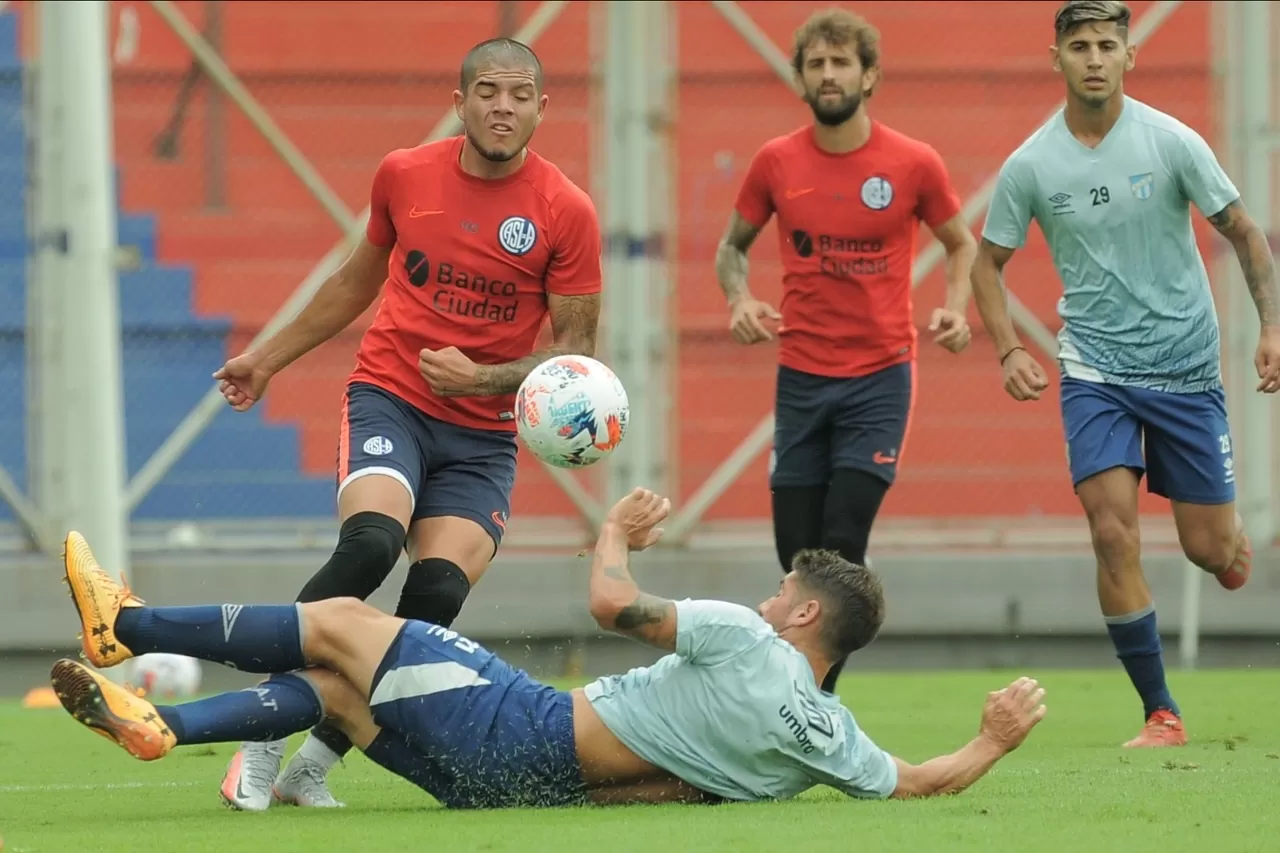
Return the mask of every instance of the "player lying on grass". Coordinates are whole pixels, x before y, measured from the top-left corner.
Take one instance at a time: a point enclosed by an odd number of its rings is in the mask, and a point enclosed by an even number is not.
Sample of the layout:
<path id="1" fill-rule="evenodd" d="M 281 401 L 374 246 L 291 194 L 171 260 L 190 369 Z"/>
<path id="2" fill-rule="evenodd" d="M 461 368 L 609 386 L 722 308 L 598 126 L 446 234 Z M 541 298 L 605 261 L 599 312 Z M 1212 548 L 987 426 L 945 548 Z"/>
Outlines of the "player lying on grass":
<path id="1" fill-rule="evenodd" d="M 988 695 L 978 736 L 956 752 L 913 766 L 877 748 L 835 696 L 817 687 L 831 665 L 874 639 L 884 616 L 883 592 L 875 574 L 828 551 L 804 551 L 760 612 L 722 601 L 670 601 L 640 591 L 628 571 L 628 553 L 656 543 L 670 502 L 639 488 L 612 508 L 596 545 L 588 591 L 591 612 L 602 627 L 672 652 L 654 664 L 565 693 L 540 684 L 449 628 L 393 617 L 351 598 L 297 604 L 149 607 L 101 570 L 81 535 L 69 533 L 65 555 L 66 577 L 82 623 L 85 655 L 97 667 L 113 666 L 135 654 L 166 650 L 273 676 L 256 687 L 175 706 L 156 707 L 79 663 L 60 659 L 53 668 L 52 684 L 64 707 L 79 721 L 143 760 L 161 759 L 177 745 L 282 738 L 329 718 L 375 763 L 423 788 L 448 808 L 555 806 L 585 803 L 784 799 L 823 783 L 858 798 L 927 796 L 963 791 L 1020 744 L 1044 715 L 1043 689 L 1026 677 Z"/>

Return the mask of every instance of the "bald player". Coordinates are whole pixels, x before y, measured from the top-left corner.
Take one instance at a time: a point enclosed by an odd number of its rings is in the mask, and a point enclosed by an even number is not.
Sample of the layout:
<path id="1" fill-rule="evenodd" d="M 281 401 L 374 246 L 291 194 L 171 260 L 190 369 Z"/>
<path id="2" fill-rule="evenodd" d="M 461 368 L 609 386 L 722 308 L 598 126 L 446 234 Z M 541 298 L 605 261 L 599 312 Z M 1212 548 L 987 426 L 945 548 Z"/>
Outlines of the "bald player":
<path id="1" fill-rule="evenodd" d="M 82 626 L 84 656 L 96 667 L 115 665 L 137 654 L 164 650 L 273 675 L 255 687 L 174 706 L 156 707 L 76 661 L 60 660 L 53 666 L 52 683 L 63 706 L 75 719 L 145 761 L 161 759 L 178 745 L 283 737 L 329 717 L 378 765 L 418 785 L 448 808 L 547 807 L 589 803 L 780 800 L 824 784 L 857 799 L 911 798 L 962 792 L 1022 743 L 1046 712 L 1043 689 L 1026 677 L 988 695 L 977 735 L 959 750 L 919 764 L 904 762 L 877 745 L 836 697 L 818 687 L 830 666 L 873 640 L 885 615 L 882 589 L 875 574 L 828 551 L 802 551 L 775 594 L 755 609 L 720 601 L 669 600 L 643 591 L 630 576 L 629 553 L 655 544 L 671 504 L 652 492 L 638 488 L 614 505 L 602 525 L 590 571 L 587 606 L 600 627 L 666 652 L 656 663 L 567 692 L 543 686 L 472 641 L 438 625 L 398 619 L 352 599 L 281 605 L 149 607 L 100 569 L 82 536 L 68 535 L 64 571 Z"/>
<path id="2" fill-rule="evenodd" d="M 303 603 L 345 596 L 364 600 L 379 587 L 406 550 L 411 561 L 395 615 L 448 627 L 497 551 L 507 523 L 516 468 L 514 393 L 533 367 L 556 354 L 594 354 L 602 283 L 600 234 L 595 209 L 587 194 L 527 146 L 547 107 L 540 62 L 527 46 L 506 38 L 480 43 L 465 56 L 454 104 L 464 135 L 387 154 L 374 174 L 368 223 L 363 239 L 297 318 L 261 346 L 229 361 L 215 376 L 228 403 L 243 412 L 259 401 L 273 375 L 350 325 L 382 294 L 376 317 L 363 337 L 342 405 L 337 481 L 340 534 L 333 555 L 297 596 Z M 327 722 L 318 725 L 282 773 L 283 739 L 244 743 L 233 758 L 221 785 L 222 799 L 235 808 L 260 812 L 275 802 L 324 807 L 341 806 L 327 788 L 327 772 L 352 746 L 343 733 Z M 549 315 L 554 341 L 535 353 L 535 338 Z"/>
<path id="3" fill-rule="evenodd" d="M 1261 393 L 1280 389 L 1280 308 L 1272 256 L 1265 235 L 1246 213 L 1239 194 L 1204 140 L 1181 122 L 1123 94 L 1123 77 L 1135 64 L 1135 47 L 1128 42 L 1130 11 L 1122 2 L 1067 2 L 1057 13 L 1051 59 L 1067 85 L 1066 107 L 1028 138 L 1002 165 L 973 273 L 974 300 L 997 349 L 1007 391 L 1016 401 L 1037 400 L 1049 384 L 1043 369 L 1019 341 L 1006 309 L 1001 273 L 1036 219 L 1046 238 L 1064 288 L 1058 311 L 1064 323 L 1058 337 L 1062 413 L 1072 483 L 1087 516 L 1096 557 L 1098 601 L 1115 649 L 1141 699 L 1145 726 L 1127 747 L 1181 746 L 1187 742 L 1181 712 L 1166 683 L 1155 610 L 1139 561 L 1138 486 L 1145 472 L 1148 491 L 1169 498 L 1185 556 L 1231 591 L 1244 585 L 1250 573 L 1251 549 L 1234 505 L 1234 460 L 1219 361 L 1220 335 L 1208 277 L 1194 237 L 1190 207 L 1197 208 L 1234 247 L 1258 314 L 1261 332 L 1255 359 Z"/>

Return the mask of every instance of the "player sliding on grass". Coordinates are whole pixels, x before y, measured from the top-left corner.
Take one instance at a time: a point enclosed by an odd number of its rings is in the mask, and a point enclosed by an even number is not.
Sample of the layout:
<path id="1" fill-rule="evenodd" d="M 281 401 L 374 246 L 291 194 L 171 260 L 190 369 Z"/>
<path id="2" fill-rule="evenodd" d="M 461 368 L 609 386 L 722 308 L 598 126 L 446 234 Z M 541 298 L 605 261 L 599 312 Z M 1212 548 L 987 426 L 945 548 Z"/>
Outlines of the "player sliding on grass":
<path id="1" fill-rule="evenodd" d="M 1063 284 L 1058 358 L 1062 375 L 1061 404 L 1072 482 L 1088 518 L 1096 559 L 1099 603 L 1113 643 L 1144 705 L 1145 729 L 1126 746 L 1161 747 L 1187 743 L 1180 711 L 1166 684 L 1154 606 L 1140 566 L 1137 489 L 1145 468 L 1150 492 L 1169 498 L 1185 556 L 1231 591 L 1244 585 L 1250 573 L 1251 549 L 1234 505 L 1235 464 L 1220 371 L 1220 336 L 1207 274 L 1194 238 L 1189 206 L 1196 207 L 1234 247 L 1258 313 L 1261 331 L 1255 361 L 1262 393 L 1280 390 L 1280 302 L 1267 237 L 1244 210 L 1238 193 L 1203 139 L 1183 123 L 1123 94 L 1123 75 L 1135 65 L 1135 47 L 1128 42 L 1129 9 L 1121 2 L 1087 0 L 1067 3 L 1057 13 L 1052 58 L 1067 84 L 1067 105 L 1018 148 L 1002 166 L 972 277 L 975 302 L 998 351 L 1007 392 L 1016 400 L 1036 400 L 1049 383 L 1041 367 L 1019 341 L 1008 314 L 1001 279 L 1004 266 L 1025 241 L 1031 218 L 1040 223 Z"/>
<path id="2" fill-rule="evenodd" d="M 297 604 L 149 607 L 100 569 L 82 536 L 68 535 L 64 569 L 82 624 L 85 655 L 97 667 L 113 666 L 134 655 L 158 650 L 184 654 L 254 672 L 277 673 L 256 687 L 175 706 L 156 707 L 77 662 L 60 659 L 53 668 L 53 688 L 71 715 L 144 761 L 161 758 L 178 745 L 283 738 L 328 718 L 380 766 L 420 786 L 447 807 L 553 806 L 586 803 L 783 799 L 822 783 L 859 798 L 927 796 L 964 790 L 1020 744 L 1044 715 L 1043 688 L 1025 678 L 988 695 L 978 736 L 955 753 L 913 766 L 877 748 L 837 699 L 817 686 L 832 664 L 872 641 L 882 622 L 885 601 L 875 574 L 827 551 L 801 551 L 776 594 L 755 611 L 723 601 L 669 601 L 640 591 L 628 570 L 628 553 L 656 543 L 670 502 L 639 488 L 612 507 L 597 543 L 590 574 L 589 609 L 602 627 L 672 652 L 654 664 L 565 693 L 540 684 L 474 643 L 441 626 L 389 616 L 352 597 Z"/>

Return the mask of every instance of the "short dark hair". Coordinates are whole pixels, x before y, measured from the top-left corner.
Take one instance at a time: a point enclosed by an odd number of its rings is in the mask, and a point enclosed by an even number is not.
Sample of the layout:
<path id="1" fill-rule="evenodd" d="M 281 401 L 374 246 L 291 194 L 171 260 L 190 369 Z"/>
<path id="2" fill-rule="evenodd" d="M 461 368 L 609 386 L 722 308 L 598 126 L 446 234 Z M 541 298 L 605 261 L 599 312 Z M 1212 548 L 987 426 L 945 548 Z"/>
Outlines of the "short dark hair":
<path id="1" fill-rule="evenodd" d="M 465 94 L 477 75 L 479 67 L 488 64 L 516 68 L 529 68 L 534 71 L 536 88 L 541 92 L 543 81 L 542 66 L 536 54 L 528 45 L 510 38 L 494 38 L 479 43 L 469 50 L 462 61 L 460 75 L 460 88 Z"/>
<path id="2" fill-rule="evenodd" d="M 806 594 L 811 594 L 821 602 L 824 612 L 820 629 L 820 637 L 826 651 L 833 660 L 839 660 L 869 644 L 876 636 L 884 620 L 885 604 L 883 589 L 878 576 L 867 567 L 853 563 L 831 550 L 807 549 L 797 553 L 791 564 L 798 583 Z"/>
<path id="3" fill-rule="evenodd" d="M 1126 4 L 1117 0 L 1068 0 L 1057 12 L 1055 18 L 1055 32 L 1056 40 L 1060 41 L 1085 24 L 1115 22 L 1123 38 L 1127 39 L 1131 12 Z"/>
<path id="4" fill-rule="evenodd" d="M 803 71 L 806 50 L 817 41 L 824 41 L 834 46 L 844 47 L 852 46 L 864 71 L 879 66 L 879 31 L 865 19 L 845 9 L 836 8 L 816 12 L 800 27 L 795 31 L 793 38 L 793 68 L 798 74 Z"/>

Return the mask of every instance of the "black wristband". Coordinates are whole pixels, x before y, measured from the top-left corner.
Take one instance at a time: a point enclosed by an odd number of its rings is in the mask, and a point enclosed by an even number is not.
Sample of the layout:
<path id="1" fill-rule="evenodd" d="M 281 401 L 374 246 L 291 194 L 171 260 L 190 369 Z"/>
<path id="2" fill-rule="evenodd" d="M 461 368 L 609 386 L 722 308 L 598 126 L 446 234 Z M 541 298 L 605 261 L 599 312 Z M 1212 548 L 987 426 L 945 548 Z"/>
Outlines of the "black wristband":
<path id="1" fill-rule="evenodd" d="M 1020 345 L 1016 345 L 1008 350 L 1000 359 L 1000 364 L 1002 367 L 1008 357 L 1016 351 L 1021 350 L 1026 351 L 1024 347 Z"/>

